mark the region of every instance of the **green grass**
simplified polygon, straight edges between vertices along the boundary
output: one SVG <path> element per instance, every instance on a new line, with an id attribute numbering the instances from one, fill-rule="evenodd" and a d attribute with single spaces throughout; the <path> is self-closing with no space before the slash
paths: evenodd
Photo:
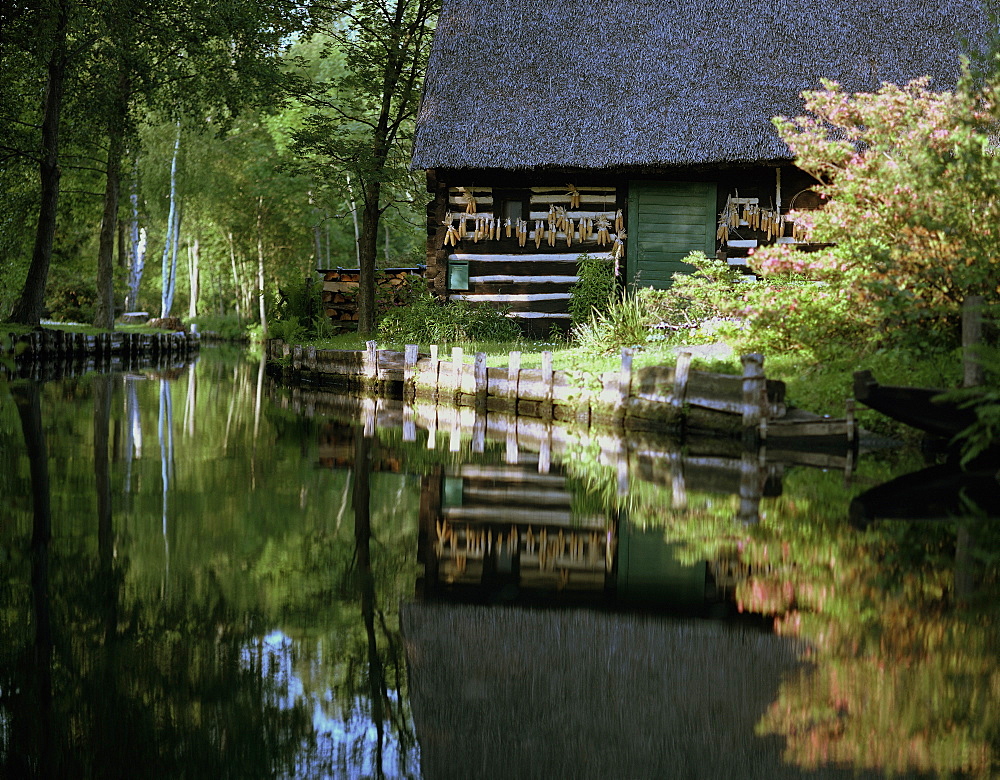
<path id="1" fill-rule="evenodd" d="M 153 328 L 142 324 L 116 325 L 114 331 L 103 329 L 80 323 L 45 323 L 40 326 L 43 330 L 96 335 L 109 332 L 150 334 L 166 332 L 173 332 L 168 329 Z M 29 334 L 37 329 L 30 326 L 11 323 L 1 323 L 0 332 L 17 336 Z"/>

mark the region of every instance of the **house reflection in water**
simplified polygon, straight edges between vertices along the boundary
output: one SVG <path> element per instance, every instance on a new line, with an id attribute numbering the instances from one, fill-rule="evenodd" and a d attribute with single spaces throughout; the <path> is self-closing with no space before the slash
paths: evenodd
<path id="1" fill-rule="evenodd" d="M 538 473 L 537 462 L 522 456 L 517 464 L 466 464 L 455 467 L 438 467 L 422 479 L 418 560 L 424 564 L 425 575 L 418 585 L 418 594 L 427 600 L 553 606 L 581 606 L 655 609 L 683 613 L 725 615 L 735 584 L 748 574 L 736 559 L 685 564 L 678 558 L 679 545 L 666 540 L 663 529 L 642 529 L 630 522 L 626 512 L 611 513 L 587 510 L 585 496 L 574 496 L 565 474 L 554 464 L 548 473 Z"/>

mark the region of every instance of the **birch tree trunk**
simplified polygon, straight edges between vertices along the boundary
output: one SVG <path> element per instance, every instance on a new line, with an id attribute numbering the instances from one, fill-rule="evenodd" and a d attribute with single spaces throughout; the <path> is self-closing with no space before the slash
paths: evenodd
<path id="1" fill-rule="evenodd" d="M 188 248 L 190 293 L 188 315 L 191 319 L 198 316 L 198 305 L 200 293 L 200 244 L 199 240 L 196 236 L 192 241 Z"/>
<path id="2" fill-rule="evenodd" d="M 268 333 L 264 287 L 264 253 L 262 228 L 263 206 L 263 196 L 259 196 L 257 214 L 257 292 L 259 312 L 259 319 L 261 327 L 261 340 L 267 339 Z"/>
<path id="3" fill-rule="evenodd" d="M 171 247 L 175 232 L 174 227 L 176 216 L 176 173 L 180 142 L 180 124 L 178 121 L 171 165 L 169 204 L 168 215 L 161 266 L 161 308 L 160 317 L 169 317 L 173 297 L 170 283 L 171 271 L 170 265 Z"/>
<path id="4" fill-rule="evenodd" d="M 138 295 L 145 264 L 146 242 L 145 230 L 140 230 L 138 204 L 139 200 L 138 191 L 138 161 L 134 160 L 135 168 L 130 196 L 131 207 L 130 234 L 131 249 L 129 263 L 128 287 L 125 306 L 126 311 L 134 311 L 138 305 Z"/>
<path id="5" fill-rule="evenodd" d="M 237 320 L 241 325 L 243 321 L 242 308 L 243 293 L 237 267 L 235 245 L 232 232 L 228 231 L 227 236 L 230 252 L 231 268 L 233 277 L 234 289 L 234 298 Z"/>

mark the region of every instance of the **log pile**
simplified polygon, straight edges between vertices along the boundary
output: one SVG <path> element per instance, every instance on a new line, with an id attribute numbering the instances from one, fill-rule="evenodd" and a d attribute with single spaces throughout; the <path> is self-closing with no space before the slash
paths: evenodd
<path id="1" fill-rule="evenodd" d="M 322 301 L 325 314 L 338 326 L 346 328 L 351 327 L 358 319 L 357 297 L 360 283 L 360 270 L 339 268 L 319 271 L 323 276 Z M 380 270 L 377 275 L 377 295 L 381 306 L 394 306 L 403 303 L 402 292 L 406 286 L 408 277 L 421 274 L 421 268 L 396 268 Z"/>

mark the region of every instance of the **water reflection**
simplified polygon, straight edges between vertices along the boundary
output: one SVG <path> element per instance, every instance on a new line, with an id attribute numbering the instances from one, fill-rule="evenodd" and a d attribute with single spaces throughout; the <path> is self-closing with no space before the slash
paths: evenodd
<path id="1" fill-rule="evenodd" d="M 744 452 L 740 443 L 591 433 L 438 407 L 415 407 L 272 386 L 259 365 L 206 352 L 198 365 L 6 385 L 0 407 L 0 630 L 0 776 L 436 777 L 503 776 L 807 777 L 948 775 L 989 776 L 997 771 L 997 529 L 983 511 L 930 522 L 893 519 L 882 509 L 864 523 L 849 523 L 849 505 L 920 462 L 809 453 Z"/>

